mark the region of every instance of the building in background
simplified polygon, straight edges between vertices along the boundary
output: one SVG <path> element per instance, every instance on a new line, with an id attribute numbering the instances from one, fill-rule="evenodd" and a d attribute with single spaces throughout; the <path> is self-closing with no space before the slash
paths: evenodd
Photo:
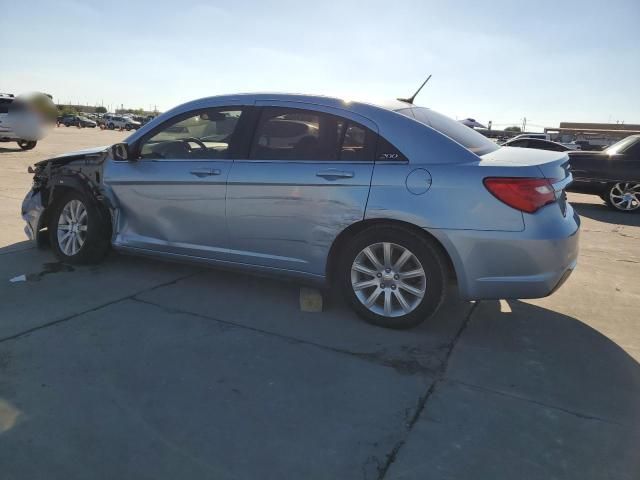
<path id="1" fill-rule="evenodd" d="M 549 127 L 544 128 L 544 132 L 550 134 L 552 139 L 561 142 L 569 142 L 574 141 L 582 146 L 583 151 L 591 147 L 600 148 L 608 146 L 630 135 L 640 134 L 640 124 L 629 124 L 619 123 L 615 124 L 607 123 L 590 123 L 568 122 L 561 122 L 559 128 Z"/>

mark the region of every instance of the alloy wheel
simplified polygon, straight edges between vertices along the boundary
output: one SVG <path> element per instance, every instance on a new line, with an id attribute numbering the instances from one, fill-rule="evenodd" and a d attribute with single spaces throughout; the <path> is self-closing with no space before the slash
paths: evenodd
<path id="1" fill-rule="evenodd" d="M 638 209 L 640 206 L 640 183 L 616 183 L 611 189 L 609 193 L 609 197 L 612 205 L 617 209 L 623 211 L 632 211 Z"/>
<path id="2" fill-rule="evenodd" d="M 57 234 L 58 245 L 61 251 L 68 256 L 73 256 L 77 254 L 83 246 L 87 238 L 88 218 L 87 209 L 83 203 L 77 199 L 73 199 L 68 202 L 62 210 L 58 221 Z"/>
<path id="3" fill-rule="evenodd" d="M 389 242 L 382 242 L 367 246 L 355 257 L 351 269 L 351 285 L 358 300 L 371 312 L 387 317 L 397 317 L 407 315 L 418 307 L 422 301 L 426 292 L 426 275 L 424 269 L 415 254 L 403 246 Z"/>

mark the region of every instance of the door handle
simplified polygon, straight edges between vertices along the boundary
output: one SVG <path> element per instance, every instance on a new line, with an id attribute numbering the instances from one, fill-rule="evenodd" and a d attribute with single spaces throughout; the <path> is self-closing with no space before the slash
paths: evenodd
<path id="1" fill-rule="evenodd" d="M 213 176 L 220 175 L 222 173 L 220 169 L 208 169 L 204 168 L 202 169 L 197 169 L 190 171 L 191 174 L 201 178 L 209 176 Z"/>
<path id="2" fill-rule="evenodd" d="M 335 180 L 341 178 L 352 178 L 355 174 L 352 172 L 339 170 L 337 169 L 327 169 L 316 172 L 316 176 L 324 178 L 328 180 Z"/>

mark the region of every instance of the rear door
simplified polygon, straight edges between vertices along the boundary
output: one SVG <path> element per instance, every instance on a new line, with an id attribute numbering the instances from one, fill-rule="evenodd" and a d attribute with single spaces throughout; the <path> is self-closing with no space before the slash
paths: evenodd
<path id="1" fill-rule="evenodd" d="M 135 147 L 138 157 L 136 161 L 122 162 L 110 160 L 105 171 L 105 183 L 111 186 L 120 204 L 116 245 L 173 254 L 224 260 L 228 239 L 225 217 L 226 182 L 233 160 L 242 144 L 241 124 L 247 108 L 234 106 L 195 110 L 178 116 L 160 125 L 142 138 Z"/>
<path id="2" fill-rule="evenodd" d="M 345 111 L 295 102 L 261 101 L 256 103 L 260 108 L 249 157 L 235 160 L 229 177 L 227 193 L 227 219 L 230 237 L 230 254 L 236 262 L 323 275 L 328 251 L 336 236 L 349 225 L 363 219 L 373 170 L 377 127 L 370 120 Z"/>

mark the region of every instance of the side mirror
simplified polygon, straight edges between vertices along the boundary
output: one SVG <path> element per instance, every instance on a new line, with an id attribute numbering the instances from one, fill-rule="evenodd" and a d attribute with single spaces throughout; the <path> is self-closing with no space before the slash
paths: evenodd
<path id="1" fill-rule="evenodd" d="M 129 160 L 129 149 L 127 143 L 117 143 L 111 147 L 111 151 L 113 159 L 117 161 L 125 161 Z"/>

